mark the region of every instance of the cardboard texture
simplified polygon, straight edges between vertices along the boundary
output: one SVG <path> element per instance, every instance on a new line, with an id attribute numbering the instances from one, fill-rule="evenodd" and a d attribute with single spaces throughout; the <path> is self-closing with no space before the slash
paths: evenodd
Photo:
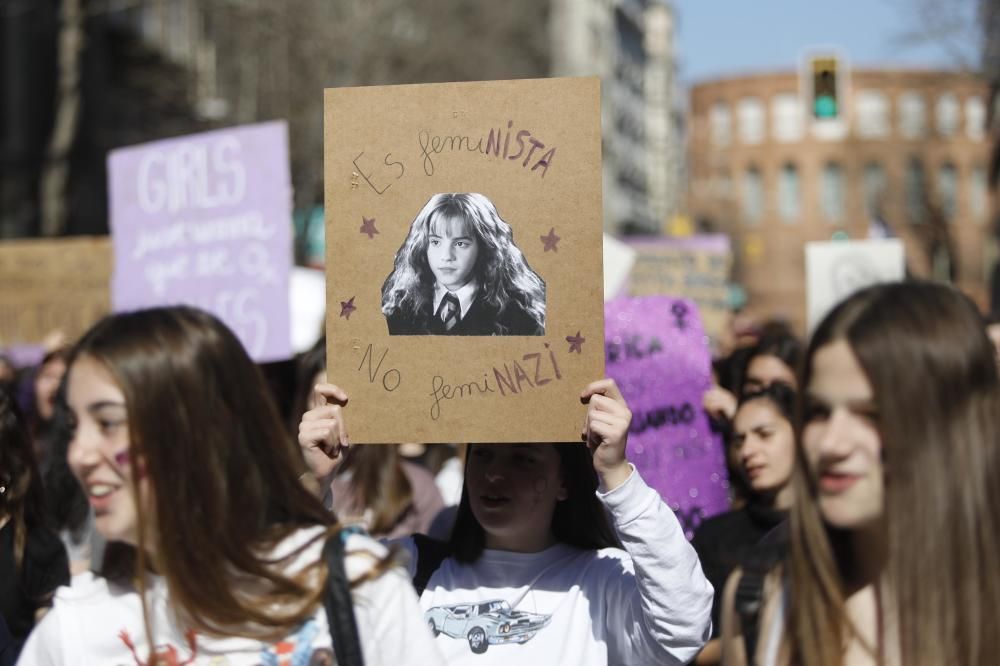
<path id="1" fill-rule="evenodd" d="M 353 442 L 522 442 L 579 441 L 585 412 L 578 395 L 589 382 L 604 376 L 600 100 L 598 78 L 483 82 L 337 89 L 325 91 L 325 187 L 327 235 L 328 377 L 349 392 L 350 435 Z M 474 301 L 463 303 L 457 326 L 437 285 L 467 270 L 468 248 L 456 240 L 465 233 L 476 234 L 479 262 L 472 268 L 480 287 Z M 477 220 L 493 207 L 512 232 L 512 242 L 524 260 L 515 258 L 508 241 L 483 240 L 504 224 L 454 224 L 455 215 L 420 216 L 446 200 L 477 209 Z M 391 280 L 387 300 L 391 317 L 383 313 L 383 284 L 396 272 L 395 256 L 405 245 L 415 279 L 412 290 L 394 288 L 402 282 Z M 443 274 L 429 265 L 441 258 L 428 252 L 427 227 L 429 219 L 440 245 L 459 266 Z M 498 277 L 480 260 L 500 255 L 517 266 L 522 282 Z M 405 317 L 397 299 L 412 292 L 422 305 Z M 497 306 L 489 304 L 500 283 L 509 295 Z M 531 294 L 532 310 L 510 294 Z M 495 309 L 477 324 L 476 307 Z M 539 329 L 536 309 L 544 303 L 544 331 Z M 544 282 L 544 298 L 538 299 L 537 280 Z M 461 197 L 434 197 L 443 193 L 463 193 Z M 538 278 L 528 277 L 524 262 Z"/>
<path id="2" fill-rule="evenodd" d="M 291 357 L 289 283 L 292 256 L 291 208 L 292 202 L 287 143 L 287 128 L 284 122 L 269 122 L 167 139 L 112 151 L 108 158 L 111 224 L 116 263 L 111 294 L 115 311 L 182 303 L 200 307 L 219 317 L 237 335 L 253 359 L 262 363 Z"/>
<path id="3" fill-rule="evenodd" d="M 659 238 L 629 242 L 637 253 L 629 280 L 628 294 L 633 296 L 664 295 L 691 299 L 697 304 L 706 333 L 716 341 L 726 333 L 731 316 L 728 301 L 728 287 L 732 256 L 728 237 L 721 235 L 703 235 L 680 238 Z"/>
<path id="4" fill-rule="evenodd" d="M 649 485 L 658 491 L 680 520 L 689 539 L 704 518 L 729 510 L 728 481 L 721 437 L 711 431 L 707 416 L 701 405 L 702 395 L 711 385 L 711 357 L 697 307 L 692 300 L 651 296 L 642 298 L 621 297 L 606 303 L 607 374 L 616 380 L 633 413 L 629 439 L 629 458 Z"/>
<path id="5" fill-rule="evenodd" d="M 905 251 L 901 239 L 851 240 L 808 242 L 805 248 L 807 288 L 807 325 L 810 332 L 815 328 L 830 309 L 859 289 L 878 283 L 902 280 L 905 276 Z"/>
<path id="6" fill-rule="evenodd" d="M 81 237 L 40 240 L 11 240 L 0 244 L 0 346 L 40 342 L 48 334 L 56 330 L 62 330 L 71 341 L 110 311 L 110 284 L 112 265 L 112 246 L 108 237 Z"/>

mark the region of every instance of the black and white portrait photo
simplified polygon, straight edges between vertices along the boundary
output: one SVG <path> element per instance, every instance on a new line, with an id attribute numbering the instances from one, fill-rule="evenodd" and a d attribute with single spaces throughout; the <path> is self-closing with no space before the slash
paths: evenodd
<path id="1" fill-rule="evenodd" d="M 511 226 L 503 220 L 490 198 L 478 193 L 440 193 L 432 196 L 413 220 L 408 235 L 396 254 L 393 269 L 382 286 L 382 309 L 391 335 L 536 336 L 545 333 L 546 301 L 546 284 L 531 268 L 514 241 Z"/>

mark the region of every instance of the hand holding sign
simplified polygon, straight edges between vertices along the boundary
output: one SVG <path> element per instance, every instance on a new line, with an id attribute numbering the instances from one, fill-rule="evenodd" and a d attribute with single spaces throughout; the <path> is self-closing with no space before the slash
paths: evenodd
<path id="1" fill-rule="evenodd" d="M 299 425 L 298 441 L 308 466 L 315 476 L 321 478 L 330 475 L 342 463 L 350 445 L 342 409 L 348 402 L 348 395 L 336 385 L 325 383 L 316 384 L 315 390 L 318 400 L 318 405 L 304 414 Z"/>
<path id="2" fill-rule="evenodd" d="M 593 455 L 594 467 L 607 491 L 614 490 L 627 480 L 631 473 L 631 469 L 626 458 L 625 451 L 632 414 L 613 379 L 604 379 L 590 383 L 581 394 L 581 400 L 589 405 L 582 437 L 590 448 Z"/>

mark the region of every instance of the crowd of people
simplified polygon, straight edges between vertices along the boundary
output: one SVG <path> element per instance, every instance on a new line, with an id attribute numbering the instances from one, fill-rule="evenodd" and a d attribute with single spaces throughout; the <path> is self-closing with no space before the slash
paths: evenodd
<path id="1" fill-rule="evenodd" d="M 951 287 L 919 281 L 866 287 L 831 310 L 804 345 L 789 329 L 773 325 L 714 366 L 716 383 L 704 396 L 704 408 L 723 437 L 732 491 L 732 511 L 703 520 L 690 544 L 673 512 L 628 460 L 630 410 L 614 381 L 599 378 L 579 388 L 582 441 L 512 444 L 350 443 L 351 398 L 325 373 L 325 341 L 299 359 L 297 395 L 279 402 L 233 333 L 212 315 L 189 307 L 165 307 L 107 316 L 71 346 L 51 350 L 42 363 L 0 391 L 0 666 L 11 664 L 645 664 L 991 664 L 1000 652 L 1000 576 L 995 561 L 1000 548 L 1000 372 L 984 320 L 970 300 Z"/>

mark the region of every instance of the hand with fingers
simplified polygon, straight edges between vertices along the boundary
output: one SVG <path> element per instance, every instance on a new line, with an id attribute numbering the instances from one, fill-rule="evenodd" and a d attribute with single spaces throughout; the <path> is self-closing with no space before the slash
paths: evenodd
<path id="1" fill-rule="evenodd" d="M 317 478 L 329 477 L 343 461 L 350 445 L 344 418 L 343 407 L 348 403 L 348 395 L 335 384 L 321 383 L 314 386 L 318 405 L 304 414 L 299 425 L 298 441 L 308 466 Z"/>
<path id="2" fill-rule="evenodd" d="M 717 420 L 731 420 L 734 418 L 738 402 L 736 396 L 732 393 L 718 385 L 714 385 L 703 394 L 703 407 L 708 414 L 713 418 Z"/>
<path id="3" fill-rule="evenodd" d="M 590 383 L 581 394 L 581 401 L 588 405 L 585 424 L 581 436 L 591 450 L 595 470 L 601 479 L 603 487 L 608 491 L 615 489 L 627 480 L 631 473 L 631 468 L 626 457 L 626 445 L 632 414 L 614 380 L 610 379 L 604 379 Z"/>

